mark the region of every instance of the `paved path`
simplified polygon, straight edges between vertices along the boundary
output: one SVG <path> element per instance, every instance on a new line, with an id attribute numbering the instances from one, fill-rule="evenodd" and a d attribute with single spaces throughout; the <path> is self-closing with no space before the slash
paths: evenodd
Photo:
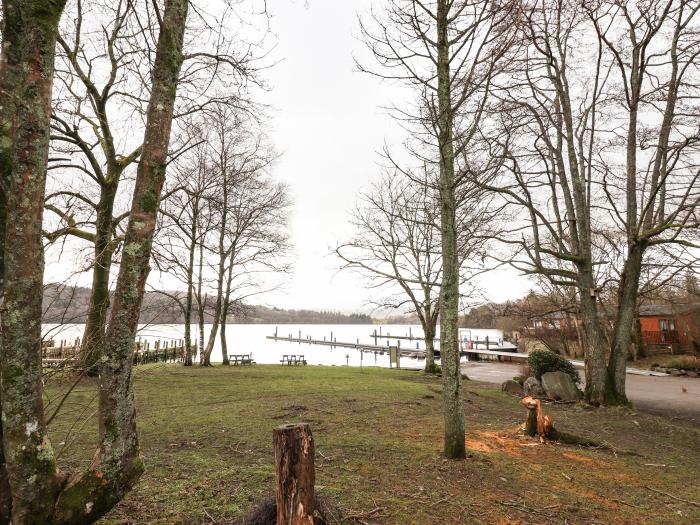
<path id="1" fill-rule="evenodd" d="M 679 418 L 700 426 L 700 378 L 662 377 L 635 375 L 628 373 L 626 381 L 628 397 L 636 408 L 647 412 Z M 505 363 L 481 361 L 475 362 L 463 363 L 462 369 L 471 379 L 491 383 L 498 384 L 519 374 L 522 365 Z"/>

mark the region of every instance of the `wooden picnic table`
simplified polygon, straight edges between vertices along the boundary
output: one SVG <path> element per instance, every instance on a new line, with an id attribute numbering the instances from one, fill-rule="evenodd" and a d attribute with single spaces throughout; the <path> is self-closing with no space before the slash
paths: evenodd
<path id="1" fill-rule="evenodd" d="M 229 363 L 235 366 L 251 365 L 255 363 L 252 359 L 252 353 L 248 354 L 229 354 Z"/>
<path id="2" fill-rule="evenodd" d="M 307 362 L 304 355 L 295 355 L 297 354 L 287 355 L 285 354 L 280 362 L 289 366 L 293 365 L 297 366 L 301 365 L 306 366 Z"/>

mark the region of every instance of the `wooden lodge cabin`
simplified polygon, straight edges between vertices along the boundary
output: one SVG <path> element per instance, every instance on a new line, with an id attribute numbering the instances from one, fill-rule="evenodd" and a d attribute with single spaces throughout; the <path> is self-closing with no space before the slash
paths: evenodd
<path id="1" fill-rule="evenodd" d="M 661 351 L 668 349 L 673 353 L 681 352 L 685 353 L 700 352 L 700 303 L 690 303 L 681 305 L 652 304 L 646 305 L 641 305 L 639 309 L 639 317 L 642 340 L 647 349 Z"/>
<path id="2" fill-rule="evenodd" d="M 639 323 L 641 339 L 646 353 L 700 353 L 700 303 L 688 303 L 680 305 L 660 304 L 647 304 L 639 306 Z M 583 336 L 583 328 L 580 318 L 575 314 L 568 312 L 554 312 L 533 318 L 523 332 L 545 342 L 559 341 L 562 346 L 568 346 L 566 341 L 577 341 L 579 336 Z M 609 319 L 611 329 L 614 319 Z"/>

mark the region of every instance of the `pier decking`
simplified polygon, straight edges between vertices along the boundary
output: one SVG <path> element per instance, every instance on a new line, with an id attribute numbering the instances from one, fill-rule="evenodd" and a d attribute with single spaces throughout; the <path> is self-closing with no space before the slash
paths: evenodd
<path id="1" fill-rule="evenodd" d="M 274 335 L 265 337 L 270 340 L 293 343 L 315 345 L 338 348 L 348 348 L 366 352 L 383 354 L 390 351 L 389 340 L 386 346 L 381 345 L 360 343 L 358 339 L 355 343 L 351 342 L 338 341 L 332 337 L 333 333 L 331 331 L 331 338 L 315 339 L 310 336 L 302 337 L 300 331 L 297 338 L 290 334 L 285 336 L 279 336 L 276 331 Z M 498 347 L 494 350 L 477 348 L 476 344 L 490 344 L 486 341 L 473 341 L 475 348 L 460 351 L 460 356 L 465 356 L 470 360 L 478 360 L 482 358 L 491 358 L 499 361 L 506 360 L 526 360 L 529 354 L 504 350 L 512 347 Z M 388 334 L 383 336 L 398 340 L 398 351 L 402 357 L 425 358 L 426 349 L 413 349 L 400 346 L 401 337 L 389 336 Z M 440 356 L 440 351 L 436 349 L 436 356 Z"/>

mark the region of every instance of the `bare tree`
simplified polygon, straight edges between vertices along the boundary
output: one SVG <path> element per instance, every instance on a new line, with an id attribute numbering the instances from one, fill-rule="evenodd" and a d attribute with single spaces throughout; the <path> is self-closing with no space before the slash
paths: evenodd
<path id="1" fill-rule="evenodd" d="M 442 267 L 439 224 L 439 212 L 437 195 L 426 186 L 413 184 L 403 176 L 387 174 L 367 192 L 362 195 L 353 216 L 352 222 L 356 232 L 350 240 L 336 247 L 335 253 L 344 263 L 343 268 L 357 270 L 363 275 L 369 277 L 372 288 L 387 288 L 398 292 L 380 300 L 378 307 L 401 308 L 408 304 L 419 319 L 424 333 L 426 348 L 426 360 L 425 371 L 431 373 L 436 372 L 434 344 L 439 316 L 439 298 Z"/>
<path id="2" fill-rule="evenodd" d="M 101 516 L 123 497 L 143 471 L 138 451 L 131 379 L 131 367 L 135 327 L 143 286 L 140 278 L 147 267 L 149 252 L 141 266 L 128 264 L 128 257 L 136 257 L 142 245 L 148 248 L 148 214 L 157 200 L 158 177 L 163 178 L 173 106 L 182 56 L 182 43 L 187 10 L 186 0 L 166 1 L 153 76 L 153 99 L 149 109 L 148 145 L 142 160 L 134 211 L 127 237 L 131 242 L 124 265 L 105 353 L 101 366 L 100 401 L 100 444 L 90 467 L 80 475 L 68 479 L 56 468 L 56 458 L 48 438 L 42 400 L 41 373 L 42 222 L 43 196 L 48 152 L 51 82 L 58 20 L 63 6 L 61 2 L 30 6 L 17 2 L 3 4 L 5 22 L 2 75 L 3 121 L 15 124 L 3 126 L 3 130 L 18 130 L 2 141 L 9 170 L 3 173 L 4 191 L 7 205 L 4 242 L 4 283 L 3 340 L 13 342 L 4 345 L 2 364 L 3 413 L 11 418 L 3 421 L 3 449 L 14 452 L 5 458 L 12 496 L 12 523 L 89 523 Z M 16 156 L 15 145 L 35 154 Z M 138 245 L 138 234 L 145 235 L 145 244 Z M 27 93 L 36 94 L 36 100 L 26 100 Z M 15 295 L 19 290 L 23 299 L 18 303 Z M 135 308 L 125 308 L 130 300 Z M 32 193 L 24 196 L 22 187 Z M 13 215 L 19 210 L 22 218 Z"/>
<path id="3" fill-rule="evenodd" d="M 251 263 L 275 265 L 274 261 L 280 260 L 276 255 L 283 255 L 286 236 L 270 225 L 278 224 L 281 228 L 284 223 L 283 217 L 288 205 L 285 188 L 268 180 L 264 172 L 276 157 L 258 123 L 248 112 L 236 111 L 226 105 L 212 105 L 207 111 L 209 127 L 207 142 L 209 153 L 209 163 L 217 181 L 217 192 L 209 200 L 215 226 L 212 231 L 214 237 L 213 242 L 209 247 L 216 260 L 213 265 L 215 278 L 213 321 L 207 344 L 202 350 L 200 362 L 201 366 L 210 366 L 215 342 L 228 307 L 232 304 L 231 297 L 234 276 L 240 275 L 233 268 L 253 270 L 247 266 Z M 224 352 L 224 364 L 228 357 Z"/>
<path id="4" fill-rule="evenodd" d="M 290 246 L 286 225 L 290 202 L 286 185 L 272 180 L 263 168 L 271 158 L 263 156 L 256 167 L 234 187 L 233 196 L 230 200 L 229 222 L 227 226 L 227 242 L 230 247 L 225 269 L 224 286 L 220 324 L 221 343 L 223 362 L 228 363 L 226 331 L 229 313 L 245 312 L 245 302 L 275 289 L 281 284 L 280 279 L 291 269 L 288 258 Z"/>
<path id="5" fill-rule="evenodd" d="M 484 108 L 489 95 L 491 80 L 508 45 L 507 35 L 514 10 L 512 2 L 491 2 L 479 0 L 438 0 L 426 2 L 415 0 L 390 0 L 383 16 L 373 14 L 371 24 L 362 23 L 362 32 L 364 39 L 380 66 L 378 71 L 360 67 L 382 78 L 399 80 L 415 90 L 418 96 L 417 110 L 399 110 L 397 117 L 418 126 L 420 146 L 432 152 L 427 157 L 439 167 L 438 181 L 441 214 L 442 274 L 440 305 L 440 328 L 442 364 L 444 384 L 445 430 L 444 454 L 451 458 L 465 458 L 465 429 L 459 357 L 458 324 L 460 267 L 458 254 L 457 209 L 457 194 L 459 186 L 466 181 L 459 175 L 474 172 L 459 167 L 460 160 L 469 156 L 469 148 L 479 129 Z"/>
<path id="6" fill-rule="evenodd" d="M 46 233 L 49 243 L 68 235 L 91 242 L 93 250 L 92 275 L 92 292 L 86 318 L 82 347 L 84 366 L 89 371 L 96 372 L 97 357 L 104 342 L 105 326 L 110 297 L 109 286 L 113 256 L 124 236 L 117 229 L 128 213 L 115 214 L 115 205 L 124 172 L 138 159 L 141 149 L 140 140 L 118 135 L 118 128 L 135 127 L 138 131 L 130 136 L 139 135 L 142 114 L 145 108 L 132 93 L 144 91 L 145 74 L 133 75 L 134 67 L 148 66 L 148 33 L 139 26 L 144 22 L 133 2 L 121 1 L 114 3 L 91 2 L 86 8 L 81 1 L 69 7 L 58 43 L 57 87 L 54 96 L 51 134 L 53 154 L 49 168 L 57 172 L 56 190 L 46 196 L 46 209 L 57 215 L 59 221 L 56 229 Z M 72 171 L 77 175 L 74 188 L 64 182 Z M 126 110 L 127 106 L 135 114 L 139 124 Z M 156 19 L 146 22 L 157 24 Z"/>
<path id="7" fill-rule="evenodd" d="M 512 68 L 495 91 L 499 100 L 492 155 L 505 158 L 503 177 L 487 186 L 523 212 L 505 241 L 517 250 L 508 257 L 525 273 L 543 275 L 554 285 L 576 289 L 585 331 L 586 399 L 593 404 L 627 403 L 624 388 L 627 356 L 634 332 L 640 281 L 648 254 L 649 283 L 660 280 L 673 265 L 660 264 L 688 254 L 697 237 L 699 192 L 697 186 L 697 108 L 691 91 L 698 87 L 695 70 L 700 42 L 693 21 L 699 6 L 694 2 L 651 1 L 643 10 L 625 2 L 558 2 L 538 1 L 523 7 L 519 47 L 513 49 Z M 608 343 L 600 300 L 606 286 L 618 290 L 612 345 Z M 606 348 L 611 350 L 606 365 Z"/>
<path id="8" fill-rule="evenodd" d="M 126 192 L 122 191 L 141 152 L 145 113 L 150 94 L 149 72 L 155 56 L 157 29 L 162 16 L 156 3 L 124 1 L 110 2 L 98 1 L 89 3 L 77 2 L 68 9 L 59 39 L 58 84 L 55 95 L 52 129 L 54 188 L 47 197 L 47 207 L 57 218 L 55 228 L 46 235 L 50 242 L 69 236 L 91 243 L 93 285 L 81 351 L 88 370 L 95 371 L 100 349 L 103 344 L 110 297 L 110 273 L 113 260 L 124 238 L 123 223 L 128 216 Z M 245 0 L 234 0 L 210 12 L 196 9 L 189 22 L 174 118 L 183 120 L 184 131 L 189 129 L 187 118 L 215 104 L 246 105 L 246 83 L 260 84 L 255 71 L 257 56 L 263 52 L 230 35 L 236 8 L 244 8 Z M 175 157 L 191 146 L 186 132 L 179 132 L 171 148 L 171 156 Z"/>
<path id="9" fill-rule="evenodd" d="M 202 275 L 202 266 L 197 265 L 197 256 L 201 255 L 199 248 L 212 227 L 212 220 L 207 210 L 211 192 L 217 189 L 217 181 L 209 170 L 207 145 L 202 141 L 169 166 L 173 174 L 169 187 L 175 188 L 161 205 L 160 221 L 154 254 L 154 258 L 161 272 L 174 276 L 186 286 L 184 301 L 178 296 L 173 297 L 183 310 L 185 351 L 184 366 L 192 366 L 197 344 L 193 344 L 192 331 L 192 320 L 197 289 L 195 279 Z M 203 305 L 198 315 L 203 321 Z M 203 303 L 200 290 L 198 303 Z"/>

